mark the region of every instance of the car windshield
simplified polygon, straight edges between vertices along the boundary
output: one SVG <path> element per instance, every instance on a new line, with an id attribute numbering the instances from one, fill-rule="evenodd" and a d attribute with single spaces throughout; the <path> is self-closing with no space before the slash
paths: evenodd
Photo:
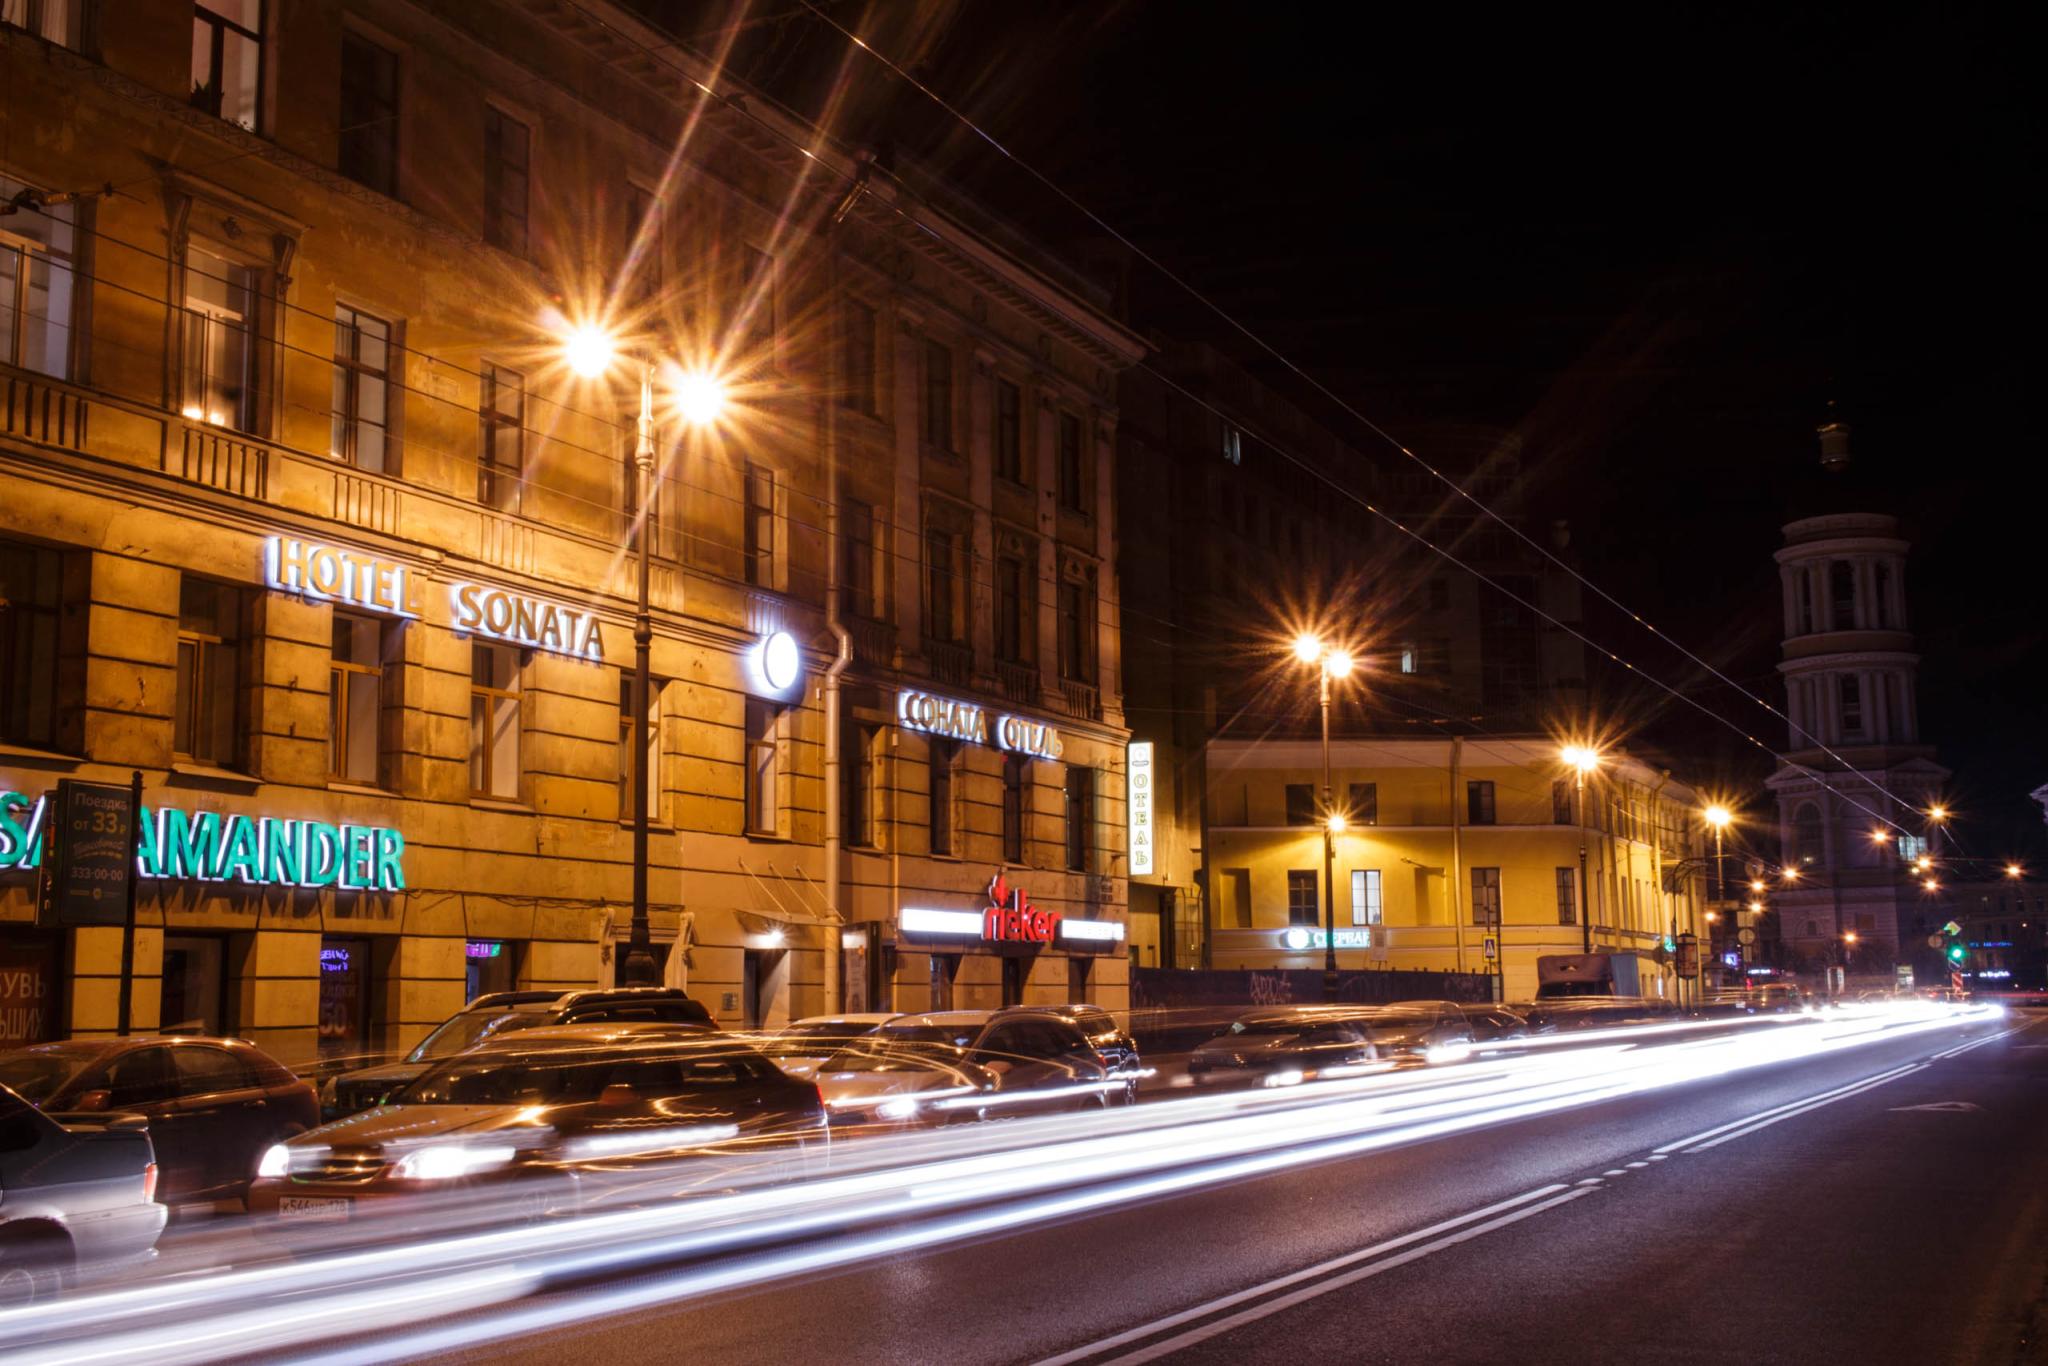
<path id="1" fill-rule="evenodd" d="M 13 1051 L 0 1056 L 0 1082 L 30 1102 L 40 1105 L 55 1095 L 64 1084 L 100 1055 L 101 1049 L 88 1045 L 58 1045 Z"/>
<path id="2" fill-rule="evenodd" d="M 444 1062 L 395 1095 L 394 1103 L 413 1105 L 556 1105 L 594 1101 L 601 1095 L 621 1060 L 615 1056 L 525 1055 L 510 1059 L 487 1051 Z"/>
<path id="3" fill-rule="evenodd" d="M 481 1040 L 508 1027 L 514 1028 L 543 1022 L 545 1017 L 540 1011 L 521 1011 L 514 1007 L 460 1012 L 430 1034 L 407 1055 L 407 1062 L 432 1061 L 460 1054 Z"/>
<path id="4" fill-rule="evenodd" d="M 874 1025 L 842 1020 L 796 1023 L 780 1031 L 769 1043 L 784 1046 L 780 1051 L 831 1052 L 871 1032 Z"/>
<path id="5" fill-rule="evenodd" d="M 832 1056 L 823 1067 L 824 1072 L 902 1072 L 943 1070 L 960 1063 L 964 1049 L 977 1031 L 958 1031 L 935 1026 L 915 1026 L 882 1030 L 853 1041 Z"/>

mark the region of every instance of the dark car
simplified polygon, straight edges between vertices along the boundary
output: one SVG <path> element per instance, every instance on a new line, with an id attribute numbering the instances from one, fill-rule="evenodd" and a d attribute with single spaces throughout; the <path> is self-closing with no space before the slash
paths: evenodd
<path id="1" fill-rule="evenodd" d="M 251 1043 L 231 1038 L 146 1036 L 31 1045 L 0 1054 L 0 1081 L 48 1113 L 131 1113 L 144 1117 L 162 1180 L 161 1195 L 166 1203 L 242 1198 L 259 1155 L 272 1144 L 312 1128 L 320 1121 L 313 1088 Z"/>
<path id="2" fill-rule="evenodd" d="M 1240 1016 L 1224 1033 L 1196 1047 L 1188 1062 L 1188 1076 L 1196 1086 L 1289 1085 L 1315 1078 L 1359 1073 L 1377 1066 L 1379 1058 L 1363 1012 L 1357 1008 L 1304 1006 L 1256 1010 Z"/>
<path id="3" fill-rule="evenodd" d="M 144 1120 L 131 1115 L 50 1116 L 0 1084 L 0 1309 L 38 1302 L 57 1292 L 73 1271 L 115 1267 L 150 1257 L 167 1219 L 167 1209 L 155 1199 L 158 1171 Z"/>
<path id="4" fill-rule="evenodd" d="M 722 1035 L 662 1033 L 645 1024 L 606 1032 L 585 1026 L 508 1035 L 436 1064 L 377 1108 L 341 1119 L 272 1148 L 263 1155 L 250 1197 L 251 1213 L 275 1216 L 281 1225 L 343 1223 L 404 1210 L 439 1192 L 467 1192 L 504 1217 L 569 1212 L 625 1201 L 667 1198 L 729 1181 L 765 1159 L 821 1151 L 829 1136 L 818 1088 L 789 1078 L 758 1050 Z"/>
<path id="5" fill-rule="evenodd" d="M 1047 1013 L 1068 1020 L 1080 1029 L 1111 1076 L 1124 1082 L 1124 1090 L 1116 1097 L 1124 1103 L 1136 1103 L 1140 1078 L 1144 1073 L 1140 1051 L 1129 1031 L 1102 1007 L 1085 1003 L 1068 1003 L 1053 1005 L 1017 1006 L 1008 1009 L 1020 1013 Z"/>
<path id="6" fill-rule="evenodd" d="M 820 1067 L 815 1077 L 837 1124 L 896 1126 L 1101 1107 L 1125 1090 L 1122 1080 L 1112 1078 L 1088 1038 L 1074 1022 L 1054 1013 L 1020 1009 L 993 1011 L 953 1011 L 903 1016 L 852 1042 Z"/>
<path id="7" fill-rule="evenodd" d="M 424 1073 L 437 1062 L 460 1054 L 507 1031 L 563 1024 L 619 1022 L 645 1022 L 685 1025 L 713 1031 L 717 1027 L 706 1007 L 678 988 L 629 987 L 562 992 L 525 990 L 481 995 L 429 1034 L 398 1062 L 340 1073 L 329 1078 L 320 1090 L 321 1118 L 331 1120 L 374 1107 Z"/>
<path id="8" fill-rule="evenodd" d="M 1526 1019 L 1532 1034 L 1550 1034 L 1653 1023 L 1667 1023 L 1678 1017 L 1675 1005 L 1668 1001 L 1651 998 L 1595 995 L 1590 994 L 1542 1000 L 1514 1007 Z"/>

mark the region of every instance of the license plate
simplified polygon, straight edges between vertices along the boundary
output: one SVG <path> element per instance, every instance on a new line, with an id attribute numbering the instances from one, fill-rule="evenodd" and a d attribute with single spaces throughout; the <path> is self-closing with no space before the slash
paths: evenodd
<path id="1" fill-rule="evenodd" d="M 279 1214 L 281 1218 L 307 1222 L 324 1221 L 346 1221 L 350 1216 L 351 1200 L 344 1198 L 285 1197 L 279 1199 Z"/>

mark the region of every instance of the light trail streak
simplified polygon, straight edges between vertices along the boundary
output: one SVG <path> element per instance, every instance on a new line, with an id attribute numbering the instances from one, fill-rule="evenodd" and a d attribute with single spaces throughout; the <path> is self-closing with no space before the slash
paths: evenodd
<path id="1" fill-rule="evenodd" d="M 1016 1120 L 834 1145 L 829 1175 L 788 1181 L 792 1166 L 765 1163 L 730 1191 L 522 1227 L 500 1228 L 153 1282 L 0 1313 L 0 1354 L 26 1362 L 211 1361 L 230 1340 L 272 1352 L 348 1332 L 393 1332 L 425 1315 L 513 1299 L 560 1281 L 824 1235 L 827 1241 L 690 1268 L 604 1294 L 585 1293 L 432 1330 L 433 1341 L 472 1346 L 504 1336 L 511 1324 L 554 1326 L 615 1312 L 638 1294 L 665 1301 L 873 1256 L 1360 1153 L 1992 1019 L 1995 1012 L 1895 1011 L 1805 1017 L 1772 1027 L 1666 1032 L 1660 1045 L 1640 1048 L 1603 1030 L 1594 1048 L 1553 1048 L 1433 1071 L 1384 1073 L 1273 1090 L 1196 1095 L 1080 1115 Z M 416 1331 L 362 1350 L 368 1360 L 435 1350 Z M 869 1232 L 862 1224 L 923 1222 Z"/>

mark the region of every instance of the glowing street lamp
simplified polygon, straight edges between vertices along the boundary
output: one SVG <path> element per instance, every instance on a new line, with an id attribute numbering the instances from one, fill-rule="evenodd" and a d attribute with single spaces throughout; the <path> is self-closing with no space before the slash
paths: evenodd
<path id="1" fill-rule="evenodd" d="M 2017 863 L 2008 863 L 2005 868 L 2005 874 L 2008 878 L 2019 879 L 2024 875 L 2023 867 Z"/>
<path id="2" fill-rule="evenodd" d="M 1333 1003 L 1337 998 L 1338 987 L 1335 939 L 1334 837 L 1346 828 L 1345 816 L 1334 807 L 1330 750 L 1331 681 L 1349 676 L 1355 664 L 1349 652 L 1329 645 L 1314 632 L 1303 632 L 1294 638 L 1291 649 L 1298 663 L 1317 667 L 1319 690 L 1323 767 L 1321 801 L 1323 811 L 1325 944 L 1324 999 Z"/>
<path id="3" fill-rule="evenodd" d="M 1592 953 L 1590 913 L 1587 894 L 1588 844 L 1585 816 L 1585 789 L 1587 777 L 1598 768 L 1602 758 L 1599 751 L 1590 745 L 1571 743 L 1560 747 L 1560 758 L 1565 765 L 1573 770 L 1579 837 L 1578 864 L 1578 916 L 1582 929 L 1582 951 Z"/>
<path id="4" fill-rule="evenodd" d="M 652 953 L 648 911 L 649 817 L 647 760 L 651 682 L 650 548 L 646 532 L 647 511 L 652 505 L 655 468 L 654 419 L 655 361 L 648 355 L 630 359 L 639 373 L 639 404 L 635 458 L 638 496 L 632 530 L 638 573 L 634 671 L 632 688 L 633 898 L 629 948 L 622 966 L 627 985 L 656 985 L 658 975 Z M 561 339 L 562 358 L 572 371 L 586 380 L 602 380 L 625 355 L 619 341 L 599 326 L 583 323 Z M 724 409 L 725 390 L 714 376 L 684 375 L 673 387 L 676 406 L 685 421 L 697 426 L 714 422 Z"/>
<path id="5" fill-rule="evenodd" d="M 1702 813 L 1702 818 L 1713 831 L 1715 840 L 1715 900 L 1719 901 L 1725 897 L 1725 870 L 1723 845 L 1724 833 L 1733 820 L 1733 815 L 1726 806 L 1717 803 L 1707 806 Z"/>

